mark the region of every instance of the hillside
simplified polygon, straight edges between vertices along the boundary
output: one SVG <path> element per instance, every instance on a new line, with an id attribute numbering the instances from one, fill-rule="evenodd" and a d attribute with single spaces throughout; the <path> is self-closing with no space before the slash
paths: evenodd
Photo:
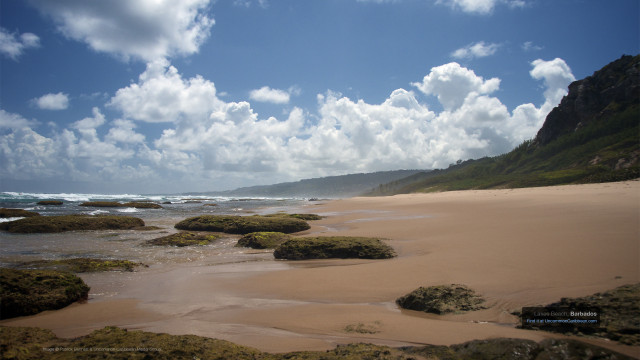
<path id="1" fill-rule="evenodd" d="M 534 139 L 526 141 L 507 154 L 463 162 L 442 170 L 414 174 L 409 177 L 382 185 L 366 195 L 389 195 L 401 193 L 475 189 L 527 187 L 565 184 L 616 181 L 638 178 L 640 174 L 639 158 L 640 154 L 640 55 L 621 57 L 585 79 L 573 82 L 569 87 L 569 91 L 558 106 L 551 111 Z"/>
<path id="2" fill-rule="evenodd" d="M 300 180 L 296 182 L 291 182 L 260 186 L 245 187 L 229 191 L 217 192 L 197 193 L 199 195 L 219 196 L 242 197 L 279 197 L 332 198 L 343 198 L 358 195 L 371 190 L 379 185 L 407 177 L 416 173 L 421 173 L 421 170 L 399 170 L 395 171 L 387 171 L 336 176 Z M 189 193 L 194 196 L 196 193 Z"/>

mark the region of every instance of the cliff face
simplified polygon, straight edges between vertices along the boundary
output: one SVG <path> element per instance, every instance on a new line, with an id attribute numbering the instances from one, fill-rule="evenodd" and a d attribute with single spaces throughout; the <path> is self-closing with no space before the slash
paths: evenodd
<path id="1" fill-rule="evenodd" d="M 595 121 L 606 121 L 609 114 L 620 112 L 631 105 L 640 103 L 640 55 L 635 56 L 623 56 L 619 59 L 607 65 L 587 78 L 569 84 L 569 92 L 562 100 L 560 104 L 550 112 L 534 140 L 535 144 L 544 145 L 563 135 L 573 132 Z"/>

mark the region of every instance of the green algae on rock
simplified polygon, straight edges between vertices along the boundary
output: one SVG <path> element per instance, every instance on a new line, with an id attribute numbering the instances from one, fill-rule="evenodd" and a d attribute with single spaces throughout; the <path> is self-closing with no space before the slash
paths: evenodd
<path id="1" fill-rule="evenodd" d="M 302 351 L 272 354 L 226 341 L 192 335 L 174 335 L 122 329 L 115 327 L 106 327 L 79 338 L 71 339 L 57 338 L 50 330 L 21 327 L 0 327 L 1 350 L 5 359 L 74 359 L 78 358 L 122 360 L 129 359 L 193 359 L 276 360 L 361 360 L 365 359 L 390 360 L 428 359 L 435 360 L 501 359 L 506 360 L 577 359 L 624 360 L 632 358 L 622 354 L 597 346 L 570 339 L 547 339 L 537 343 L 531 340 L 502 338 L 483 340 L 475 340 L 460 344 L 448 346 L 440 345 L 430 345 L 394 348 L 387 346 L 359 343 L 341 345 L 326 351 Z"/>
<path id="2" fill-rule="evenodd" d="M 256 249 L 273 249 L 275 248 L 284 242 L 291 239 L 293 236 L 280 232 L 255 232 L 244 235 L 242 238 L 238 240 L 237 247 L 246 247 Z"/>
<path id="3" fill-rule="evenodd" d="M 139 228 L 145 225 L 143 220 L 139 218 L 126 216 L 106 215 L 61 215 L 59 216 L 36 216 L 8 222 L 0 223 L 0 229 L 14 233 L 53 233 L 80 230 L 122 230 Z"/>
<path id="4" fill-rule="evenodd" d="M 33 212 L 21 209 L 5 208 L 0 208 L 0 218 L 26 217 L 29 217 L 40 216 L 40 214 L 36 212 Z"/>
<path id="5" fill-rule="evenodd" d="M 70 258 L 72 259 L 48 260 L 39 260 L 26 262 L 18 264 L 18 267 L 22 269 L 45 269 L 78 273 L 112 271 L 126 271 L 131 272 L 137 267 L 146 265 L 126 260 L 115 260 L 88 258 Z"/>
<path id="6" fill-rule="evenodd" d="M 396 304 L 405 309 L 438 314 L 442 314 L 454 312 L 479 310 L 486 308 L 482 304 L 485 300 L 474 292 L 473 290 L 464 285 L 455 284 L 444 285 L 425 287 L 421 287 L 397 299 Z"/>
<path id="7" fill-rule="evenodd" d="M 339 236 L 333 237 L 305 237 L 293 238 L 285 242 L 276 248 L 274 252 L 274 257 L 278 259 L 297 260 L 338 258 L 383 259 L 388 259 L 396 256 L 395 250 L 378 238 Z"/>
<path id="8" fill-rule="evenodd" d="M 319 220 L 323 218 L 322 216 L 315 214 L 311 214 L 303 213 L 305 214 L 297 213 L 292 214 L 281 212 L 265 215 L 263 216 L 270 217 L 286 217 L 295 218 L 308 221 Z"/>
<path id="9" fill-rule="evenodd" d="M 208 245 L 221 237 L 219 235 L 207 234 L 188 232 L 179 232 L 177 233 L 146 241 L 145 243 L 148 245 L 165 246 L 172 246 L 181 247 L 197 245 Z"/>
<path id="10" fill-rule="evenodd" d="M 640 345 L 640 283 L 628 285 L 624 285 L 608 291 L 578 298 L 563 298 L 558 302 L 547 305 L 547 307 L 565 307 L 575 309 L 600 309 L 600 327 L 580 327 L 569 325 L 565 327 L 543 327 L 539 330 L 555 332 L 589 335 L 607 338 L 628 345 Z"/>
<path id="11" fill-rule="evenodd" d="M 57 200 L 43 200 L 36 203 L 39 205 L 49 206 L 50 205 L 56 206 L 63 205 L 63 201 Z"/>
<path id="12" fill-rule="evenodd" d="M 222 232 L 233 234 L 246 234 L 254 232 L 274 232 L 293 233 L 309 229 L 311 227 L 304 221 L 299 219 L 284 217 L 268 217 L 256 215 L 252 216 L 216 215 L 203 215 L 186 219 L 178 223 L 174 227 L 181 230 Z"/>
<path id="13" fill-rule="evenodd" d="M 42 311 L 59 309 L 79 300 L 86 299 L 90 288 L 77 276 L 70 273 L 51 270 L 24 270 L 0 268 L 0 319 L 36 314 Z"/>
<path id="14" fill-rule="evenodd" d="M 125 207 L 142 208 L 146 208 L 159 209 L 163 207 L 158 204 L 151 202 L 130 202 L 124 203 L 109 201 L 90 201 L 88 202 L 83 202 L 78 206 L 93 207 Z"/>

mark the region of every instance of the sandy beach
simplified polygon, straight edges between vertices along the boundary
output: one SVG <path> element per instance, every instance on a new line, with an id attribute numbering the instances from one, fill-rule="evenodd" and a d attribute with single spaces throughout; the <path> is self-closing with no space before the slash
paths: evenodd
<path id="1" fill-rule="evenodd" d="M 76 337 L 107 325 L 175 334 L 193 334 L 228 340 L 271 352 L 330 349 L 341 343 L 364 342 L 395 346 L 427 344 L 451 345 L 474 339 L 512 337 L 539 340 L 562 335 L 516 329 L 517 318 L 510 313 L 522 307 L 550 303 L 565 297 L 583 296 L 640 281 L 640 181 L 519 189 L 468 191 L 338 200 L 307 206 L 302 211 L 324 215 L 324 219 L 311 222 L 312 228 L 300 235 L 339 235 L 384 237 L 399 255 L 391 260 L 322 260 L 293 262 L 268 260 L 210 266 L 205 262 L 175 264 L 129 273 L 89 274 L 81 276 L 92 287 L 90 300 L 64 309 L 0 322 L 8 326 L 37 326 L 51 329 L 59 336 Z M 465 284 L 486 298 L 489 309 L 457 315 L 436 316 L 401 310 L 394 303 L 395 299 L 419 287 L 452 283 Z M 638 357 L 639 349 L 603 340 L 586 341 Z M 371 333 L 348 332 L 345 327 L 359 324 Z"/>

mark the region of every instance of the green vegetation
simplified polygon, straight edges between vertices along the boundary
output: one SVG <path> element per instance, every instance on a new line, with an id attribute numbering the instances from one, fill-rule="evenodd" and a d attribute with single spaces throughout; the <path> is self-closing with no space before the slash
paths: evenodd
<path id="1" fill-rule="evenodd" d="M 295 218 L 308 221 L 319 220 L 323 218 L 322 216 L 315 214 L 290 214 L 282 212 L 281 212 L 273 214 L 265 215 L 267 217 L 286 217 Z"/>
<path id="2" fill-rule="evenodd" d="M 56 206 L 63 205 L 63 202 L 59 200 L 43 200 L 36 203 L 39 205 L 43 205 L 47 206 L 51 205 Z"/>
<path id="3" fill-rule="evenodd" d="M 438 314 L 442 314 L 454 312 L 479 310 L 487 307 L 481 305 L 486 300 L 475 294 L 475 292 L 464 285 L 454 284 L 449 285 L 445 285 L 426 287 L 421 287 L 408 294 L 397 299 L 396 302 L 401 308 Z"/>
<path id="4" fill-rule="evenodd" d="M 344 331 L 348 333 L 372 334 L 380 333 L 380 329 L 381 321 L 376 321 L 372 324 L 366 324 L 362 323 L 352 324 L 345 326 Z"/>
<path id="5" fill-rule="evenodd" d="M 0 229 L 14 233 L 53 233 L 80 230 L 112 230 L 133 229 L 144 226 L 144 221 L 139 218 L 125 216 L 103 215 L 94 216 L 88 215 L 62 215 L 60 216 L 36 216 L 8 222 L 0 223 Z"/>
<path id="6" fill-rule="evenodd" d="M 125 207 L 142 208 L 146 208 L 159 209 L 163 207 L 158 204 L 151 202 L 130 202 L 124 203 L 108 201 L 93 201 L 89 202 L 84 202 L 78 206 L 93 207 Z"/>
<path id="7" fill-rule="evenodd" d="M 26 217 L 40 216 L 40 214 L 35 212 L 33 212 L 21 209 L 5 208 L 0 208 L 0 218 L 24 217 Z"/>
<path id="8" fill-rule="evenodd" d="M 419 173 L 403 179 L 380 185 L 366 195 L 390 195 L 402 193 L 443 191 L 473 189 L 514 188 L 630 180 L 640 177 L 640 107 L 638 100 L 640 89 L 637 73 L 640 67 L 640 55 L 633 57 L 627 56 L 613 62 L 591 76 L 572 84 L 569 89 L 569 93 L 547 117 L 543 126 L 533 140 L 527 140 L 508 153 L 495 157 L 457 162 L 446 169 Z"/>
<path id="9" fill-rule="evenodd" d="M 640 283 L 637 284 L 621 286 L 612 290 L 584 297 L 576 298 L 563 298 L 558 302 L 547 305 L 552 307 L 589 308 L 600 308 L 600 328 L 583 327 L 579 329 L 573 328 L 546 327 L 542 330 L 549 331 L 576 333 L 580 332 L 586 335 L 603 337 L 629 345 L 640 345 Z"/>
<path id="10" fill-rule="evenodd" d="M 276 248 L 274 252 L 274 258 L 279 259 L 296 260 L 338 258 L 384 259 L 393 258 L 396 254 L 391 246 L 384 244 L 381 239 L 377 238 L 338 236 L 334 237 L 301 237 L 288 240 Z"/>
<path id="11" fill-rule="evenodd" d="M 245 235 L 240 239 L 238 240 L 237 247 L 247 247 L 255 249 L 273 249 L 288 240 L 292 238 L 290 235 L 280 232 L 254 232 Z"/>
<path id="12" fill-rule="evenodd" d="M 538 343 L 530 340 L 501 338 L 484 340 L 477 340 L 450 346 L 427 345 L 418 347 L 393 348 L 386 346 L 358 343 L 342 345 L 327 351 L 305 351 L 276 354 L 266 353 L 249 347 L 237 345 L 227 341 L 189 335 L 174 335 L 127 330 L 114 327 L 107 327 L 97 330 L 86 336 L 73 339 L 59 339 L 49 330 L 19 327 L 0 327 L 0 336 L 3 340 L 0 346 L 0 351 L 5 359 L 37 360 L 44 359 L 108 359 L 112 360 L 139 359 L 166 359 L 271 360 L 392 360 L 427 359 L 435 360 L 492 359 L 515 360 L 552 359 L 580 359 L 625 360 L 631 358 L 607 349 L 573 340 L 557 339 L 548 339 Z"/>
<path id="13" fill-rule="evenodd" d="M 26 262 L 18 264 L 18 267 L 22 269 L 37 269 L 41 270 L 45 269 L 50 270 L 64 271 L 76 273 L 114 271 L 133 271 L 136 267 L 145 265 L 127 260 L 112 260 L 88 258 L 71 258 L 73 259 L 49 260 L 41 260 Z"/>
<path id="14" fill-rule="evenodd" d="M 0 318 L 5 319 L 19 316 L 32 315 L 47 310 L 59 309 L 79 300 L 87 298 L 89 287 L 78 277 L 69 273 L 50 270 L 23 270 L 0 268 Z"/>
<path id="15" fill-rule="evenodd" d="M 251 216 L 213 215 L 204 215 L 186 219 L 175 225 L 175 229 L 197 231 L 206 231 L 221 232 L 233 234 L 247 234 L 253 232 L 274 232 L 293 233 L 309 229 L 311 227 L 304 221 L 299 219 L 284 217 L 268 217 L 256 215 Z"/>
<path id="16" fill-rule="evenodd" d="M 188 232 L 179 232 L 177 233 L 147 241 L 146 244 L 150 245 L 163 246 L 172 246 L 181 247 L 199 245 L 201 246 L 210 244 L 220 238 L 220 235 L 207 234 Z"/>

